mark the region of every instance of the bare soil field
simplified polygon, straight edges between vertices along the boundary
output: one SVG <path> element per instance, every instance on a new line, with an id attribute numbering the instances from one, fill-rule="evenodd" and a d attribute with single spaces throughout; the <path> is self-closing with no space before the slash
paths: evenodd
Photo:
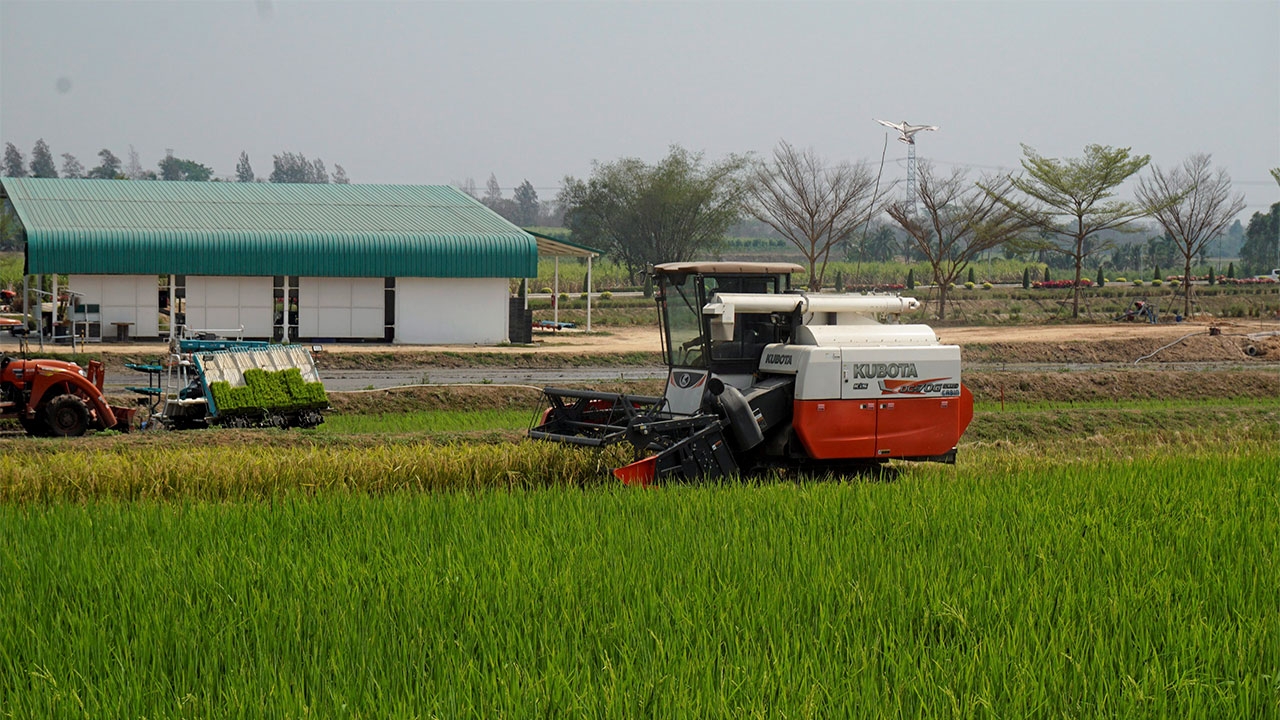
<path id="1" fill-rule="evenodd" d="M 1280 334 L 1280 322 L 1264 321 L 1223 322 L 1213 324 L 1186 323 L 1158 325 L 1127 323 L 1026 326 L 939 326 L 934 329 L 943 342 L 961 345 L 968 363 L 1129 363 L 1158 350 L 1151 362 L 1280 362 Z M 446 367 L 464 365 L 469 355 L 505 356 L 513 366 L 530 367 L 631 364 L 628 357 L 636 362 L 653 363 L 661 345 L 656 327 L 633 327 L 590 333 L 571 331 L 536 334 L 532 346 L 397 346 L 327 345 L 321 360 L 322 367 L 356 367 L 368 362 Z M 1210 335 L 1210 328 L 1216 328 L 1220 334 Z M 1246 351 L 1254 346 L 1254 356 Z M 1159 349 L 1177 341 L 1175 346 Z"/>
<path id="2" fill-rule="evenodd" d="M 939 326 L 934 328 L 943 343 L 955 343 L 965 349 L 966 361 L 989 363 L 1034 363 L 1043 362 L 1082 363 L 1127 363 L 1159 350 L 1152 362 L 1280 362 L 1280 334 L 1280 321 L 1224 321 L 1213 324 L 1189 323 L 1153 325 L 1132 323 L 996 326 Z M 515 367 L 539 367 L 654 363 L 661 346 L 657 327 L 630 327 L 590 333 L 572 330 L 535 334 L 533 345 L 487 346 L 476 345 L 418 346 L 328 345 L 320 360 L 321 367 L 359 367 L 363 364 L 452 367 L 468 364 L 468 355 L 503 356 Z M 1255 356 L 1247 353 L 1249 345 L 1255 348 Z M 1216 328 L 1220 334 L 1210 335 L 1210 328 Z M 1166 345 L 1177 341 L 1177 345 L 1161 350 Z"/>
<path id="3" fill-rule="evenodd" d="M 1027 352 L 1036 358 L 1064 344 L 1085 343 L 1101 346 L 1093 352 L 1111 362 L 1126 361 L 1128 354 L 1122 351 L 1126 346 L 1154 348 L 1188 335 L 1210 336 L 1210 327 L 1217 327 L 1222 334 L 1214 337 L 1230 340 L 1226 345 L 1216 341 L 1203 346 L 1204 361 L 1236 359 L 1231 352 L 1219 352 L 1246 335 L 1280 331 L 1280 321 L 1223 321 L 1214 324 L 1186 323 L 1156 325 L 1133 323 L 991 326 L 935 326 L 935 331 L 944 343 L 954 343 L 963 347 L 984 345 L 1017 346 L 1049 346 L 1047 351 L 1027 349 L 1012 352 Z M 440 346 L 428 348 L 411 346 L 378 346 L 377 350 L 410 355 L 418 352 L 526 354 L 533 350 L 539 354 L 571 355 L 586 354 L 618 354 L 656 352 L 660 349 L 660 336 L 656 327 L 630 327 L 590 333 L 572 330 L 536 333 L 532 346 Z M 337 355 L 370 351 L 369 346 L 355 345 L 327 345 L 325 351 Z M 1260 341 L 1265 345 L 1279 348 L 1277 336 Z M 1118 346 L 1121 350 L 1109 351 L 1108 346 Z"/>

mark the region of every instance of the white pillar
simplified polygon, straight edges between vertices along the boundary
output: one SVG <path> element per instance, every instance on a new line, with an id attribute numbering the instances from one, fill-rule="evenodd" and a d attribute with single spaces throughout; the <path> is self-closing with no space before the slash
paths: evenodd
<path id="1" fill-rule="evenodd" d="M 553 322 L 558 323 L 559 282 L 559 256 L 555 256 L 555 266 L 552 301 L 553 305 Z"/>
<path id="2" fill-rule="evenodd" d="M 39 344 L 39 348 L 44 351 L 43 332 L 44 328 L 43 323 L 43 275 L 36 275 L 36 298 L 37 328 Z"/>
<path id="3" fill-rule="evenodd" d="M 31 314 L 30 301 L 30 291 L 29 282 L 30 276 L 24 274 L 23 279 L 23 317 L 24 329 L 29 331 L 30 327 Z"/>
<path id="4" fill-rule="evenodd" d="M 55 343 L 57 339 L 59 302 L 58 293 L 58 275 L 55 273 L 51 275 L 51 298 L 52 302 L 51 323 L 52 326 L 50 334 L 51 338 Z"/>
<path id="5" fill-rule="evenodd" d="M 587 296 L 586 319 L 586 328 L 589 333 L 591 330 L 591 298 L 592 276 L 592 256 L 588 254 L 586 292 Z"/>
<path id="6" fill-rule="evenodd" d="M 176 280 L 175 275 L 169 274 L 168 295 L 169 303 L 168 307 L 169 313 L 169 344 L 172 346 L 175 336 L 175 308 L 177 301 L 175 288 Z"/>

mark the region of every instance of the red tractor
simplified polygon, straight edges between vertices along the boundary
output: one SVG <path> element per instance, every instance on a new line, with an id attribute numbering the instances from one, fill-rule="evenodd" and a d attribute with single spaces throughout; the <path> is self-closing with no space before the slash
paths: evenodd
<path id="1" fill-rule="evenodd" d="M 16 418 L 29 434 L 39 436 L 80 436 L 91 430 L 115 429 L 127 432 L 134 408 L 112 408 L 103 395 L 104 368 L 99 361 L 91 361 L 85 369 L 75 363 L 48 359 L 20 359 L 0 355 L 0 418 Z"/>

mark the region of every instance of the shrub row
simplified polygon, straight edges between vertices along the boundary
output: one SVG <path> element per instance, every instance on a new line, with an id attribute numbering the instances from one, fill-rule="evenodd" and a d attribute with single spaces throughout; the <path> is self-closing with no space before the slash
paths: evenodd
<path id="1" fill-rule="evenodd" d="M 1031 287 L 1037 289 L 1052 289 L 1069 288 L 1074 287 L 1075 283 L 1073 280 L 1047 280 L 1049 281 L 1035 282 L 1031 283 Z M 1088 288 L 1093 286 L 1093 281 L 1087 278 L 1082 278 L 1079 282 L 1080 287 Z"/>

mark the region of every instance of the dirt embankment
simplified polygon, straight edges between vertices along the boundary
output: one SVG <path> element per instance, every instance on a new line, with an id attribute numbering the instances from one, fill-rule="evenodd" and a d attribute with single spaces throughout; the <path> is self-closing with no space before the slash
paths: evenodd
<path id="1" fill-rule="evenodd" d="M 1242 370 L 1167 370 L 1124 369 L 1083 372 L 1015 372 L 981 371 L 965 373 L 964 381 L 979 402 L 1076 402 L 1139 400 L 1164 400 L 1274 399 L 1280 405 L 1280 372 L 1274 369 Z M 514 387 L 495 385 L 491 387 L 420 387 L 330 394 L 332 405 L 340 413 L 389 413 L 436 409 L 462 410 L 475 409 L 527 409 L 532 413 L 546 405 L 538 390 L 524 386 Z M 590 389 L 644 395 L 661 395 L 664 383 L 661 379 L 625 382 L 591 383 Z"/>
<path id="2" fill-rule="evenodd" d="M 966 363 L 1129 363 L 1158 350 L 1152 362 L 1213 362 L 1280 363 L 1280 336 L 1265 334 L 1280 332 L 1280 323 L 1268 321 L 1223 322 L 1213 326 L 1197 323 L 1151 325 L 1132 323 L 1084 324 L 1036 326 L 935 326 L 935 331 L 943 342 L 962 346 Z M 575 331 L 536 333 L 532 345 L 474 345 L 416 346 L 369 344 L 328 344 L 316 357 L 321 369 L 404 369 L 502 366 L 520 368 L 607 367 L 661 364 L 659 332 L 653 327 L 626 327 L 587 333 Z M 168 348 L 162 343 L 99 344 L 90 346 L 90 352 L 103 358 L 109 372 L 126 372 L 124 362 L 154 362 L 164 357 Z M 69 354 L 66 348 L 51 349 L 38 355 L 51 358 Z M 1211 326 L 1220 332 L 1210 336 Z M 1256 355 L 1246 353 L 1253 346 Z M 14 355 L 15 349 L 3 348 Z"/>
<path id="3" fill-rule="evenodd" d="M 1007 402 L 1086 402 L 1141 399 L 1156 400 L 1273 399 L 1280 405 L 1280 372 L 1274 369 L 1197 371 L 1191 370 L 1134 370 L 1127 369 L 1083 372 L 972 372 L 964 374 L 964 382 L 979 402 L 999 402 L 1002 398 Z"/>
<path id="4" fill-rule="evenodd" d="M 1280 403 L 1280 336 L 1264 336 L 1248 339 L 1248 335 L 1280 330 L 1274 323 L 1221 326 L 1219 335 L 1209 335 L 1209 325 L 1072 325 L 1041 327 L 942 327 L 937 331 L 943 342 L 961 344 L 967 366 L 980 366 L 965 372 L 965 381 L 979 401 L 998 402 L 1002 396 L 1008 402 L 1080 402 L 1114 399 L 1177 399 L 1276 398 Z M 424 366 L 451 367 L 468 364 L 502 364 L 519 367 L 566 367 L 630 362 L 639 357 L 646 364 L 658 364 L 656 331 L 634 329 L 594 335 L 556 335 L 554 349 L 502 348 L 499 355 L 490 348 L 405 352 L 386 362 L 421 362 Z M 534 407 L 542 405 L 537 391 L 496 386 L 489 388 L 419 388 L 361 393 L 333 393 L 335 409 L 349 412 L 390 412 L 429 408 Z M 1030 363 L 1071 364 L 1120 363 L 1127 364 L 1154 352 L 1148 363 L 1238 363 L 1242 369 L 1175 369 L 1142 365 L 1084 372 L 1005 372 L 998 369 L 999 364 Z M 653 395 L 662 394 L 662 380 L 590 384 L 593 389 Z M 323 358 L 324 363 L 356 368 L 364 355 L 342 349 Z M 1250 345 L 1259 352 L 1252 357 L 1244 352 Z"/>
<path id="5" fill-rule="evenodd" d="M 1041 326 L 1037 327 L 957 327 L 936 329 L 942 342 L 961 345 L 966 363 L 998 364 L 1003 363 L 1053 363 L 1074 364 L 1154 362 L 1236 362 L 1248 364 L 1280 363 L 1280 335 L 1269 335 L 1280 330 L 1277 323 L 1257 322 L 1253 323 L 1225 323 L 1213 326 L 1187 323 L 1164 325 L 1130 324 Z"/>

